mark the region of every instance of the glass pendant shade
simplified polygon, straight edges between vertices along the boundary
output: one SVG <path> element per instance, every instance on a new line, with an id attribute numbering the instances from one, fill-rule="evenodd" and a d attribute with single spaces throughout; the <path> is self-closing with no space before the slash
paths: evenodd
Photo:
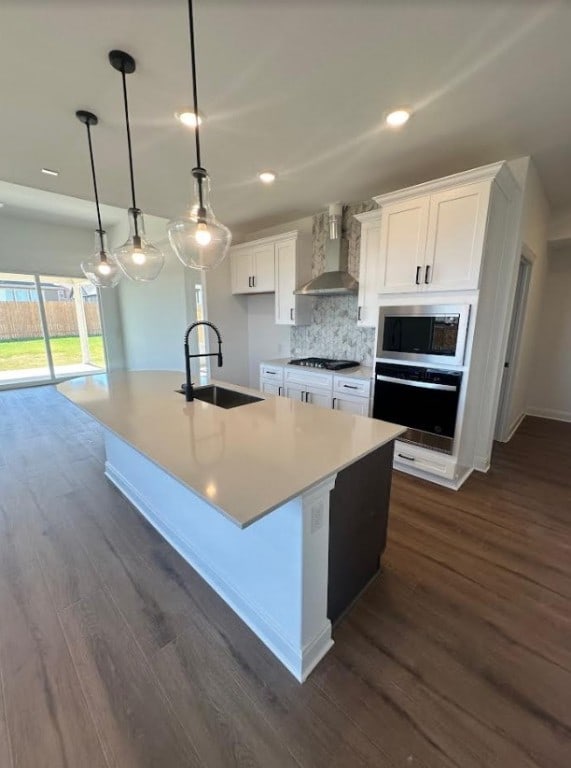
<path id="1" fill-rule="evenodd" d="M 91 283 L 100 288 L 115 287 L 123 276 L 114 257 L 108 252 L 106 237 L 106 233 L 97 230 L 95 234 L 95 250 L 93 254 L 81 263 L 81 268 L 85 276 Z"/>
<path id="2" fill-rule="evenodd" d="M 209 177 L 203 169 L 194 169 L 194 202 L 187 216 L 172 220 L 167 228 L 170 243 L 177 256 L 184 266 L 200 270 L 209 270 L 218 266 L 228 253 L 232 237 L 230 230 L 223 224 L 217 220 L 209 200 L 210 190 Z"/>
<path id="3" fill-rule="evenodd" d="M 121 246 L 114 250 L 113 254 L 122 272 L 131 280 L 137 282 L 149 282 L 157 278 L 164 265 L 164 255 L 161 250 L 145 236 L 143 215 L 139 208 L 130 208 L 128 212 L 129 218 L 130 232 L 128 240 Z"/>

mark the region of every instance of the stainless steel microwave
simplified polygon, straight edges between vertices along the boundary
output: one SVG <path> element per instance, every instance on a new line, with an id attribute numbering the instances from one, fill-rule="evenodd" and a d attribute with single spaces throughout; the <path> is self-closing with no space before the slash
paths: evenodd
<path id="1" fill-rule="evenodd" d="M 380 308 L 376 360 L 396 360 L 427 364 L 444 363 L 448 365 L 463 366 L 470 311 L 470 304 L 444 305 L 389 306 Z"/>

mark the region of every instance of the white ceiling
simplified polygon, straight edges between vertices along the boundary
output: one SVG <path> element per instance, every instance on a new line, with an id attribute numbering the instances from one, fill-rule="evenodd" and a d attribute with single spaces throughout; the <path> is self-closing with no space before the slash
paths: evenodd
<path id="1" fill-rule="evenodd" d="M 554 208 L 571 207 L 571 100 L 567 91 L 571 64 L 571 3 L 544 0 L 413 0 L 196 0 L 200 108 L 206 116 L 203 133 L 204 163 L 212 175 L 216 213 L 225 222 L 244 231 L 313 213 L 332 200 L 359 200 L 384 191 L 503 158 L 532 154 Z M 147 212 L 171 218 L 181 212 L 189 200 L 190 170 L 193 164 L 193 135 L 174 120 L 173 111 L 190 101 L 186 0 L 2 0 L 0 11 L 0 180 L 91 200 L 92 196 L 84 128 L 74 118 L 76 108 L 92 109 L 101 119 L 93 134 L 102 200 L 112 206 L 127 207 L 129 201 L 120 76 L 106 61 L 110 48 L 124 48 L 136 58 L 139 69 L 128 79 L 139 204 Z M 395 133 L 382 128 L 384 110 L 403 104 L 411 105 L 416 113 L 405 128 Z M 256 182 L 256 171 L 268 167 L 278 171 L 279 181 L 269 189 Z M 41 166 L 61 170 L 57 179 L 40 174 Z"/>

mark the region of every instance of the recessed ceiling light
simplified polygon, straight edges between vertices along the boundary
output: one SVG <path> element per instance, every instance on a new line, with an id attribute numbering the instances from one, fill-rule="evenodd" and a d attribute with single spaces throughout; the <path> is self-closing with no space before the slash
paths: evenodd
<path id="1" fill-rule="evenodd" d="M 59 171 L 46 168 L 42 168 L 41 171 L 43 174 L 56 177 L 59 176 Z"/>
<path id="2" fill-rule="evenodd" d="M 186 108 L 179 111 L 175 112 L 175 117 L 184 125 L 191 128 L 195 128 L 197 123 L 196 115 L 193 110 L 189 108 Z M 201 125 L 203 121 L 203 117 L 199 111 L 198 118 L 198 125 Z"/>
<path id="3" fill-rule="evenodd" d="M 261 182 L 265 184 L 271 184 L 275 181 L 277 176 L 275 172 L 267 170 L 269 171 L 263 171 L 258 174 L 258 177 Z"/>
<path id="4" fill-rule="evenodd" d="M 387 113 L 385 120 L 387 124 L 391 127 L 399 127 L 405 124 L 409 119 L 411 115 L 411 110 L 404 108 L 400 108 Z"/>

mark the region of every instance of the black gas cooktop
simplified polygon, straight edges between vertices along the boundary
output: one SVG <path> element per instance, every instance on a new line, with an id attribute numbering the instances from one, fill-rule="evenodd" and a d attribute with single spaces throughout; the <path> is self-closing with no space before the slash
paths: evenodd
<path id="1" fill-rule="evenodd" d="M 309 357 L 298 359 L 290 360 L 289 364 L 330 370 L 334 371 L 348 368 L 357 367 L 361 364 L 356 361 L 330 359 L 315 357 Z"/>

